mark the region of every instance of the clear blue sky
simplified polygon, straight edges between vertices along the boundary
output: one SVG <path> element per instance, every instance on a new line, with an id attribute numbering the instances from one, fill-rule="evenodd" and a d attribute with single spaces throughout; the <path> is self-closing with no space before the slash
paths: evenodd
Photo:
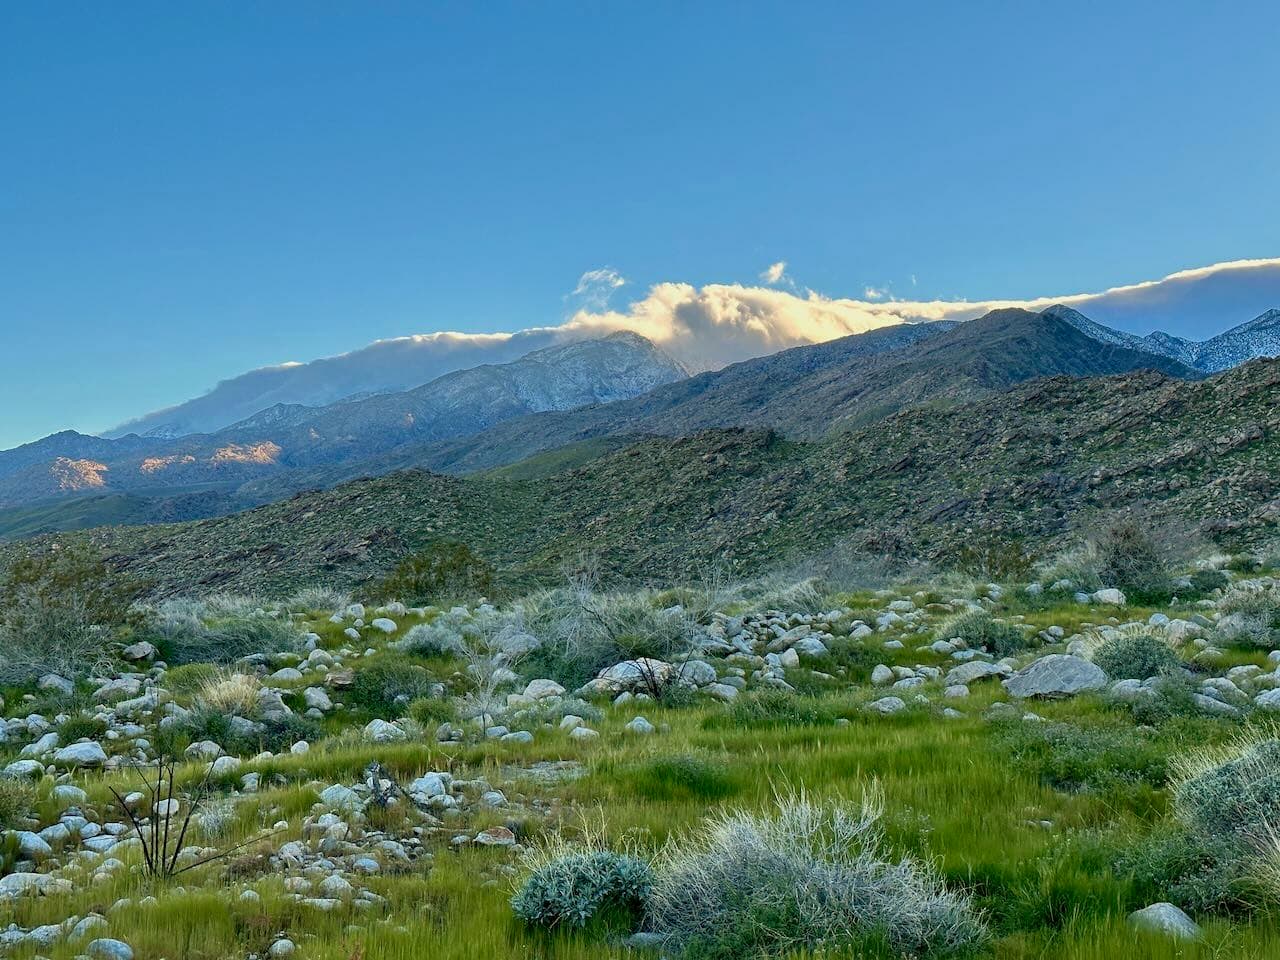
<path id="1" fill-rule="evenodd" d="M 605 3 L 601 4 L 125 3 L 0 4 L 0 447 L 67 426 L 94 429 L 201 392 L 219 379 L 264 364 L 341 352 L 380 337 L 439 329 L 500 330 L 558 321 L 580 273 L 609 264 L 631 279 L 636 296 L 653 281 L 752 281 L 769 262 L 785 258 L 798 281 L 832 296 L 888 285 L 918 297 L 1026 296 L 1097 289 L 1220 260 L 1275 255 L 1280 214 L 1280 124 L 1274 104 L 1280 13 L 1274 2 L 1124 4 L 849 3 Z"/>

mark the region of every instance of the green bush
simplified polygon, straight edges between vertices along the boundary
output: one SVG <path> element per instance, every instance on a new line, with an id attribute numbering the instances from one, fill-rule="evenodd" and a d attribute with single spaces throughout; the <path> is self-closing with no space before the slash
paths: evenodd
<path id="1" fill-rule="evenodd" d="M 232 725 L 232 716 L 224 712 L 206 708 L 194 708 L 164 742 L 164 751 L 180 755 L 182 744 L 203 740 L 210 740 L 220 745 L 229 754 L 244 756 L 264 751 L 281 752 L 300 741 L 314 742 L 323 735 L 323 728 L 315 721 L 296 713 L 256 722 L 252 732 L 238 732 L 242 727 Z"/>
<path id="2" fill-rule="evenodd" d="M 1146 632 L 1121 633 L 1106 641 L 1094 651 L 1092 659 L 1111 679 L 1144 679 L 1171 674 L 1180 667 L 1181 662 L 1173 651 L 1164 640 Z"/>
<path id="3" fill-rule="evenodd" d="M 433 678 L 424 667 L 401 660 L 383 659 L 362 666 L 355 670 L 351 687 L 344 692 L 343 699 L 348 708 L 385 718 L 402 716 L 412 702 L 430 695 L 435 685 Z"/>
<path id="4" fill-rule="evenodd" d="M 57 543 L 45 548 L 32 548 L 20 554 L 0 574 L 0 684 L 26 684 L 49 672 L 73 678 L 86 675 L 107 664 L 105 652 L 112 630 L 129 622 L 132 604 L 142 592 L 143 585 L 110 569 L 99 551 L 81 542 Z"/>
<path id="5" fill-rule="evenodd" d="M 57 727 L 61 743 L 72 743 L 81 739 L 96 739 L 105 735 L 108 726 L 105 720 L 82 713 L 78 713 L 69 717 Z"/>
<path id="6" fill-rule="evenodd" d="M 1005 657 L 1024 651 L 1035 645 L 1035 639 L 1016 626 L 994 619 L 989 613 L 975 610 L 952 618 L 944 623 L 939 632 L 940 639 L 961 638 L 970 649 L 984 648 L 996 657 Z"/>
<path id="7" fill-rule="evenodd" d="M 548 928 L 585 926 L 592 921 L 614 922 L 628 929 L 634 929 L 642 915 L 653 881 L 650 865 L 635 857 L 606 851 L 594 851 L 558 856 L 534 871 L 510 902 L 516 916 L 526 923 Z"/>
<path id="8" fill-rule="evenodd" d="M 493 593 L 494 569 L 464 544 L 453 542 L 438 542 L 400 561 L 375 588 L 375 597 L 385 601 L 398 600 L 411 605 L 440 604 L 456 600 L 470 600 Z"/>
<path id="9" fill-rule="evenodd" d="M 1113 862 L 1114 873 L 1132 882 L 1135 896 L 1146 902 L 1167 900 L 1192 913 L 1237 911 L 1255 895 L 1254 884 L 1233 865 L 1233 856 L 1220 844 L 1212 844 L 1177 824 L 1162 827 L 1118 853 Z"/>
<path id="10" fill-rule="evenodd" d="M 269 656 L 299 650 L 303 636 L 291 624 L 267 615 L 250 615 L 220 620 L 208 625 L 198 621 L 187 628 L 170 630 L 157 644 L 171 664 L 180 665 L 199 663 L 230 664 L 249 656 L 260 655 Z"/>
<path id="11" fill-rule="evenodd" d="M 15 829 L 24 826 L 23 822 L 32 809 L 37 799 L 36 787 L 28 781 L 0 777 L 0 831 Z"/>
<path id="12" fill-rule="evenodd" d="M 1115 519 L 1102 530 L 1095 540 L 1098 564 L 1098 574 L 1104 584 L 1121 589 L 1130 602 L 1162 602 L 1171 596 L 1171 579 L 1167 568 L 1164 551 L 1156 541 L 1148 525 L 1134 515 L 1124 515 Z"/>
<path id="13" fill-rule="evenodd" d="M 1280 639 L 1280 590 L 1273 586 L 1241 586 L 1229 590 L 1217 604 L 1223 619 L 1219 624 L 1219 630 L 1225 640 L 1236 646 L 1269 649 Z"/>
<path id="14" fill-rule="evenodd" d="M 427 728 L 436 727 L 443 723 L 454 721 L 457 717 L 457 712 L 453 703 L 449 699 L 430 697 L 419 697 L 410 703 L 406 714 L 412 719 Z"/>
<path id="15" fill-rule="evenodd" d="M 1230 578 L 1224 571 L 1215 569 L 1205 569 L 1194 572 L 1189 578 L 1191 585 L 1191 592 L 1193 596 L 1204 596 L 1220 589 L 1227 587 L 1230 582 Z"/>
<path id="16" fill-rule="evenodd" d="M 1137 698 L 1129 705 L 1135 722 L 1150 726 L 1161 726 L 1181 720 L 1207 720 L 1194 699 L 1198 690 L 1194 680 L 1180 673 L 1164 675 L 1154 686 L 1154 695 Z"/>
<path id="17" fill-rule="evenodd" d="M 1086 727 L 1064 722 L 1029 723 L 1019 719 L 1002 719 L 992 723 L 995 744 L 1015 766 L 1035 769 L 1045 783 L 1058 789 L 1070 791 L 1111 787 L 1120 784 L 1143 784 L 1158 788 L 1164 786 L 1169 776 L 1166 748 L 1128 727 Z"/>

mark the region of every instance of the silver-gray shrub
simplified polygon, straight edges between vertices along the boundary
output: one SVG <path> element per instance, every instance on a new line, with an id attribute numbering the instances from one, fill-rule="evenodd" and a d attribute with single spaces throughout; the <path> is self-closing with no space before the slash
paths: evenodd
<path id="1" fill-rule="evenodd" d="M 740 810 L 716 816 L 670 842 L 657 864 L 655 884 L 649 899 L 649 923 L 672 951 L 725 960 L 751 956 L 780 956 L 802 950 L 833 949 L 880 940 L 901 956 L 944 955 L 967 951 L 987 939 L 986 926 L 966 895 L 948 890 L 930 864 L 909 858 L 895 859 L 888 853 L 880 823 L 883 801 L 873 788 L 860 805 L 842 800 L 819 804 L 802 793 L 779 794 L 777 810 L 771 816 Z"/>

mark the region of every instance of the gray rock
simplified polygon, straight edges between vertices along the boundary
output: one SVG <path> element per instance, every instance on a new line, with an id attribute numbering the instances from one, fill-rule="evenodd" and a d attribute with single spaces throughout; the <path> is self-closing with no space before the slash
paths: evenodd
<path id="1" fill-rule="evenodd" d="M 89 741 L 71 744 L 63 747 L 56 752 L 53 761 L 60 766 L 91 767 L 100 766 L 107 761 L 107 756 L 101 745 L 96 742 Z"/>
<path id="2" fill-rule="evenodd" d="M 1004 681 L 1004 687 L 1012 696 L 1023 698 L 1056 698 L 1072 696 L 1083 692 L 1102 689 L 1107 683 L 1106 674 L 1095 664 L 1082 658 L 1067 654 L 1053 654 L 1036 660 Z"/>
<path id="3" fill-rule="evenodd" d="M 869 711 L 876 712 L 882 715 L 889 715 L 898 713 L 906 709 L 906 703 L 898 697 L 894 696 L 887 696 L 871 702 L 866 705 L 865 709 Z"/>
<path id="4" fill-rule="evenodd" d="M 1012 672 L 1006 664 L 975 660 L 971 660 L 953 668 L 946 674 L 946 685 L 968 685 L 978 680 L 990 677 L 1007 677 Z"/>
<path id="5" fill-rule="evenodd" d="M 1166 902 L 1159 902 L 1150 905 L 1129 915 L 1128 922 L 1138 929 L 1165 934 L 1175 939 L 1197 939 L 1201 933 L 1200 928 L 1185 912 L 1173 904 Z"/>
<path id="6" fill-rule="evenodd" d="M 133 960 L 134 952 L 128 944 L 118 940 L 107 938 L 91 941 L 86 948 L 86 954 L 95 960 Z"/>
<path id="7" fill-rule="evenodd" d="M 373 743 L 383 744 L 408 740 L 408 736 L 405 730 L 393 723 L 380 719 L 373 719 L 363 729 L 363 735 L 365 739 Z"/>

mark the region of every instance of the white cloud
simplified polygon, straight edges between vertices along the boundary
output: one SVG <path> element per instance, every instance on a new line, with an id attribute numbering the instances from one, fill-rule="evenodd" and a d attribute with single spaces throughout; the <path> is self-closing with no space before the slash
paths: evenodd
<path id="1" fill-rule="evenodd" d="M 786 276 L 786 272 L 787 262 L 780 260 L 768 266 L 758 277 L 767 284 L 775 285 L 783 281 Z"/>
<path id="2" fill-rule="evenodd" d="M 866 286 L 864 290 L 864 296 L 869 300 L 883 300 L 887 295 L 887 291 L 883 289 L 879 289 L 872 286 Z"/>
<path id="3" fill-rule="evenodd" d="M 579 279 L 576 286 L 569 296 L 576 299 L 582 306 L 597 309 L 603 309 L 616 291 L 627 283 L 626 279 L 613 267 L 607 266 L 584 272 Z"/>
<path id="4" fill-rule="evenodd" d="M 657 283 L 623 309 L 608 309 L 607 297 L 627 282 L 608 266 L 584 274 L 575 290 L 579 306 L 565 322 L 508 333 L 437 332 L 380 341 L 350 353 L 307 363 L 254 371 L 223 383 L 208 395 L 134 424 L 139 429 L 176 420 L 195 429 L 210 430 L 278 403 L 328 403 L 360 390 L 406 388 L 447 372 L 486 363 L 502 363 L 541 347 L 630 329 L 650 339 L 695 371 L 709 369 L 794 346 L 825 341 L 890 325 L 933 320 L 968 320 L 1002 307 L 1039 310 L 1056 303 L 1069 304 L 1104 322 L 1123 316 L 1131 328 L 1149 318 L 1171 329 L 1193 317 L 1201 336 L 1209 336 L 1280 303 L 1280 259 L 1226 262 L 1174 273 L 1162 279 L 1115 287 L 1096 293 L 1079 293 L 1026 299 L 950 300 L 891 300 L 872 295 L 888 292 L 869 288 L 862 299 L 830 298 L 812 291 L 732 284 Z M 1219 291 L 1253 287 L 1250 302 L 1255 314 Z M 778 262 L 763 275 L 785 280 L 785 262 Z"/>

